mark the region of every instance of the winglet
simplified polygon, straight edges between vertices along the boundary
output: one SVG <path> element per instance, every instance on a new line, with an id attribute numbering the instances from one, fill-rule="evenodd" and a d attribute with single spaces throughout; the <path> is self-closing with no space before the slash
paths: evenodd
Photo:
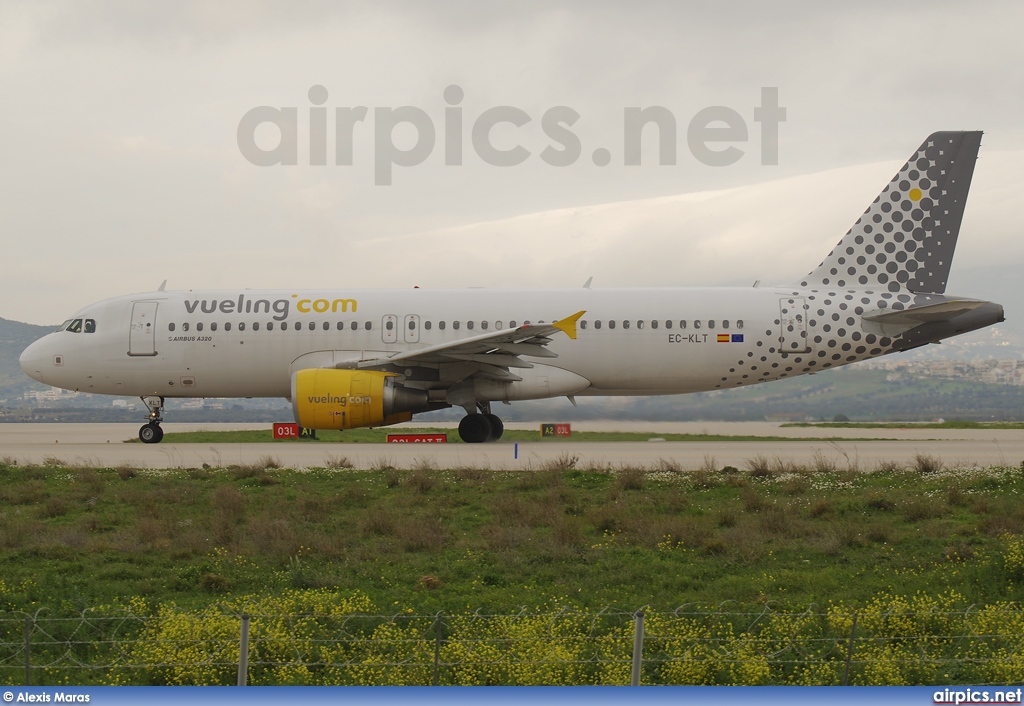
<path id="1" fill-rule="evenodd" d="M 571 340 L 575 340 L 577 336 L 577 321 L 586 313 L 584 309 L 575 314 L 562 320 L 554 321 L 551 325 L 567 334 Z"/>

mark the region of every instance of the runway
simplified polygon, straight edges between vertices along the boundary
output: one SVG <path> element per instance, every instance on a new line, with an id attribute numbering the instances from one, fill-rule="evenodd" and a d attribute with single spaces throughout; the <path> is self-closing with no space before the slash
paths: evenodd
<path id="1" fill-rule="evenodd" d="M 334 464 L 343 459 L 359 470 L 388 465 L 403 469 L 418 466 L 445 468 L 473 467 L 496 470 L 537 470 L 562 456 L 577 457 L 577 468 L 637 466 L 656 468 L 664 461 L 689 469 L 699 468 L 710 458 L 718 468 L 728 465 L 743 469 L 751 458 L 760 456 L 812 465 L 815 458 L 830 458 L 838 467 L 872 471 L 880 462 L 910 464 L 917 453 L 939 457 L 947 467 L 978 465 L 1020 465 L 1024 459 L 1024 431 L 1009 430 L 863 429 L 830 429 L 785 427 L 773 422 L 728 423 L 582 422 L 573 425 L 574 431 L 639 431 L 652 434 L 649 442 L 577 442 L 570 440 L 476 444 L 343 444 L 306 441 L 248 444 L 158 444 L 124 443 L 137 437 L 138 424 L 0 424 L 0 461 L 34 465 L 55 460 L 67 465 L 164 469 L 253 464 L 269 456 L 286 468 L 311 468 Z M 787 441 L 670 442 L 655 440 L 664 433 L 692 433 L 786 437 Z M 163 424 L 165 432 L 268 428 L 267 424 L 169 424 Z M 538 424 L 508 424 L 508 428 L 538 429 Z M 824 441 L 808 437 L 834 437 Z"/>

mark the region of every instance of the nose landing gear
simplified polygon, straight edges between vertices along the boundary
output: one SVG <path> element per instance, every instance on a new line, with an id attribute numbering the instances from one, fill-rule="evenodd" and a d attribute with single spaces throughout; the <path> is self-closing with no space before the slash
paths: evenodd
<path id="1" fill-rule="evenodd" d="M 164 403 L 164 397 L 150 396 L 141 398 L 143 402 L 149 410 L 149 422 L 141 427 L 139 431 L 139 438 L 143 443 L 150 444 L 158 443 L 162 440 L 164 433 L 160 425 L 162 421 L 162 414 Z"/>

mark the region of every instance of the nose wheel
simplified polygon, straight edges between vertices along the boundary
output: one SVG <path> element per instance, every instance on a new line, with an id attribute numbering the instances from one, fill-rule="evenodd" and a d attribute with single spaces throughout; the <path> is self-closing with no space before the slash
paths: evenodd
<path id="1" fill-rule="evenodd" d="M 139 438 L 143 443 L 150 444 L 158 443 L 162 440 L 164 433 L 160 425 L 162 418 L 162 414 L 164 403 L 164 398 L 156 396 L 141 397 L 143 402 L 149 410 L 149 422 L 141 427 L 139 431 Z"/>

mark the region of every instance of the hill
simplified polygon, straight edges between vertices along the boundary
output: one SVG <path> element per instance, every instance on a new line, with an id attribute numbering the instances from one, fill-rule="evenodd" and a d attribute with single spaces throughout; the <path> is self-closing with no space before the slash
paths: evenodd
<path id="1" fill-rule="evenodd" d="M 31 343 L 54 330 L 56 326 L 39 326 L 0 318 L 0 398 L 9 398 L 30 389 L 47 389 L 44 385 L 35 382 L 25 376 L 18 365 L 18 359 L 22 351 Z"/>

